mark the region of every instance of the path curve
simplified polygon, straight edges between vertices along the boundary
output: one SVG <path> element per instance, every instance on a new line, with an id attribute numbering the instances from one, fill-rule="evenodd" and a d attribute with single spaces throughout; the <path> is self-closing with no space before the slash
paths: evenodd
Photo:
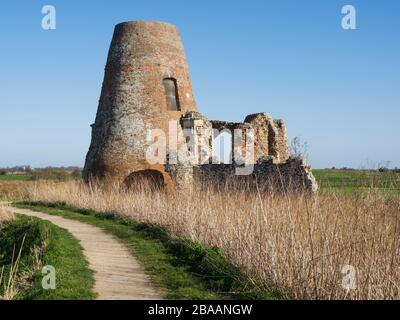
<path id="1" fill-rule="evenodd" d="M 145 300 L 162 299 L 161 295 L 151 283 L 143 268 L 131 254 L 127 248 L 112 236 L 108 234 L 99 228 L 79 221 L 68 219 L 58 216 L 34 211 L 27 209 L 12 208 L 13 212 L 46 220 L 56 225 L 69 231 L 75 238 L 79 240 L 89 264 L 89 268 L 95 271 L 94 277 L 95 281 L 94 291 L 98 294 L 97 300 Z"/>

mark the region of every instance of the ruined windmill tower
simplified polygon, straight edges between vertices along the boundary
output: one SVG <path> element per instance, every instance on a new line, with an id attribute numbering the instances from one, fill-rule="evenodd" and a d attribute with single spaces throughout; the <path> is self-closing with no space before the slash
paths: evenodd
<path id="1" fill-rule="evenodd" d="M 172 191 L 176 188 L 187 190 L 196 182 L 226 185 L 227 182 L 243 182 L 258 192 L 261 186 L 275 190 L 292 186 L 314 192 L 318 187 L 310 170 L 301 157 L 291 157 L 288 142 L 285 123 L 281 120 L 274 120 L 268 113 L 249 114 L 242 123 L 209 120 L 198 112 L 191 85 L 187 63 L 182 43 L 177 28 L 169 24 L 153 21 L 137 21 L 118 24 L 115 28 L 108 56 L 102 90 L 95 122 L 92 126 L 92 140 L 86 159 L 83 175 L 85 182 L 93 179 L 106 181 L 130 187 L 143 184 Z M 252 142 L 253 150 L 251 160 L 246 163 L 251 169 L 245 177 L 238 177 L 237 170 L 240 165 L 236 159 L 227 164 L 212 161 L 216 137 L 225 131 L 234 137 L 238 130 L 243 141 Z M 152 142 L 148 135 L 155 129 L 161 130 L 165 134 L 167 154 L 163 154 L 163 161 L 152 165 L 147 159 L 147 152 Z M 169 142 L 171 121 L 175 121 L 177 131 L 182 133 L 181 140 L 172 136 Z M 170 161 L 180 155 L 189 155 L 200 162 Z M 232 151 L 245 149 L 242 145 L 236 146 L 233 138 L 230 146 Z M 252 131 L 254 135 L 247 137 L 245 130 Z"/>
<path id="2" fill-rule="evenodd" d="M 170 120 L 179 120 L 182 115 L 189 111 L 197 111 L 189 75 L 188 66 L 179 33 L 176 27 L 170 24 L 153 21 L 135 21 L 121 23 L 116 26 L 109 51 L 103 84 L 95 123 L 92 126 L 92 142 L 87 156 L 83 174 L 85 180 L 92 178 L 110 178 L 118 183 L 122 183 L 132 173 L 148 169 L 147 174 L 161 174 L 167 189 L 172 190 L 172 180 L 161 165 L 150 165 L 146 160 L 145 154 L 147 147 L 146 135 L 149 128 L 158 128 L 168 132 L 168 124 Z"/>

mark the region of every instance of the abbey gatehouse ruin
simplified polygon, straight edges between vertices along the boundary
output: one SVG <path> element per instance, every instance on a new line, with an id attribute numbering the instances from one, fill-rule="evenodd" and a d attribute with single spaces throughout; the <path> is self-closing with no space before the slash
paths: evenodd
<path id="1" fill-rule="evenodd" d="M 86 181 L 91 179 L 113 181 L 122 186 L 130 186 L 143 181 L 170 191 L 178 189 L 189 189 L 197 182 L 210 183 L 216 186 L 244 182 L 251 188 L 261 189 L 265 188 L 282 189 L 291 186 L 313 192 L 318 188 L 309 168 L 301 157 L 291 157 L 285 123 L 281 120 L 275 120 L 266 113 L 248 115 L 241 123 L 209 120 L 198 112 L 192 88 L 184 49 L 177 28 L 169 24 L 153 21 L 135 21 L 118 24 L 115 28 L 108 56 L 99 104 L 95 122 L 92 126 L 92 140 L 87 156 L 83 174 Z M 230 134 L 232 163 L 221 163 L 215 155 L 215 141 L 221 133 Z"/>

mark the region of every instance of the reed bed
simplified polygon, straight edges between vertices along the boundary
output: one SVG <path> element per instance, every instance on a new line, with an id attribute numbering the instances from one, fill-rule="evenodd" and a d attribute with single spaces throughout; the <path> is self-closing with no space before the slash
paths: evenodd
<path id="1" fill-rule="evenodd" d="M 74 181 L 59 183 L 40 181 L 30 185 L 24 198 L 32 201 L 65 202 L 69 205 L 104 212 L 112 212 L 141 221 L 150 222 L 168 229 L 174 235 L 181 236 L 208 246 L 216 246 L 222 249 L 231 261 L 242 268 L 254 279 L 262 283 L 266 290 L 279 290 L 292 299 L 399 299 L 400 295 L 400 199 L 390 199 L 371 190 L 358 197 L 350 197 L 334 193 L 321 195 L 272 193 L 266 194 L 245 192 L 238 190 L 227 190 L 217 191 L 211 188 L 197 188 L 192 192 L 178 192 L 171 194 L 159 192 L 131 192 L 111 186 L 107 189 L 90 186 Z"/>

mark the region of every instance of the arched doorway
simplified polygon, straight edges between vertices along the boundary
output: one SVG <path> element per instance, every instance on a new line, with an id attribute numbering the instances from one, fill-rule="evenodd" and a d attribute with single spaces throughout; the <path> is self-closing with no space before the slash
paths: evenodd
<path id="1" fill-rule="evenodd" d="M 142 170 L 131 173 L 123 182 L 124 187 L 131 191 L 146 192 L 159 192 L 165 190 L 164 178 L 162 173 L 156 170 Z"/>

